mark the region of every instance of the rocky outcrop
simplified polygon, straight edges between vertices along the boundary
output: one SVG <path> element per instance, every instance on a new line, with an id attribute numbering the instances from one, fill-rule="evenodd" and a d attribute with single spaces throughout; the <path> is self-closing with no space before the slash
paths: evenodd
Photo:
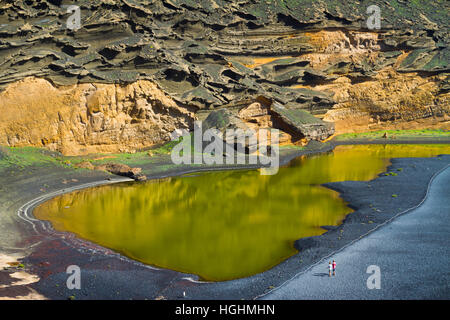
<path id="1" fill-rule="evenodd" d="M 294 136 L 300 135 L 308 140 L 316 140 L 320 141 L 325 139 L 334 134 L 334 127 L 333 123 L 327 123 L 313 116 L 302 109 L 290 108 L 288 104 L 286 107 L 278 103 L 274 103 L 270 111 L 275 115 L 277 123 L 282 123 L 282 128 L 286 127 L 285 131 L 290 132 L 294 132 Z"/>
<path id="2" fill-rule="evenodd" d="M 31 89 L 29 101 L 20 96 L 17 106 L 31 105 L 29 113 L 24 107 L 17 112 L 27 117 L 36 113 L 36 118 L 25 123 L 13 118 L 15 126 L 6 125 L 12 112 L 0 113 L 0 143 L 12 145 L 41 145 L 68 153 L 131 150 L 164 141 L 172 128 L 188 128 L 194 118 L 206 118 L 210 112 L 226 109 L 246 125 L 263 127 L 269 124 L 274 114 L 259 115 L 248 121 L 248 114 L 238 112 L 254 103 L 257 97 L 262 96 L 308 118 L 307 112 L 327 122 L 334 122 L 337 133 L 395 127 L 449 127 L 449 44 L 448 3 L 444 1 L 426 1 L 374 0 L 369 4 L 379 6 L 381 13 L 381 30 L 368 30 L 366 23 L 368 16 L 365 3 L 349 1 L 293 1 L 211 0 L 207 1 L 175 0 L 140 1 L 128 0 L 84 0 L 73 3 L 81 8 L 81 29 L 73 30 L 67 29 L 67 2 L 50 0 L 32 1 L 5 0 L 0 5 L 0 87 L 9 92 L 10 98 L 1 93 L 0 108 L 11 108 L 11 96 L 24 89 L 23 82 L 49 93 L 39 95 L 39 89 Z M 296 128 L 308 139 L 321 139 L 331 132 L 326 125 L 319 121 L 319 126 Z M 37 103 L 43 111 L 62 107 L 63 124 L 59 123 L 56 111 L 49 112 L 48 119 L 37 111 Z M 67 122 L 67 110 L 74 105 L 76 111 Z M 138 90 L 138 94 L 125 97 L 119 93 Z M 166 100 L 160 105 L 154 97 L 155 92 Z M 40 129 L 38 124 L 48 120 L 50 128 Z M 47 81 L 36 85 L 30 82 Z"/>
<path id="3" fill-rule="evenodd" d="M 305 111 L 289 104 L 285 106 L 261 96 L 256 98 L 253 102 L 247 104 L 243 107 L 233 107 L 223 108 L 210 112 L 204 121 L 204 129 L 213 128 L 217 128 L 223 131 L 227 129 L 240 129 L 245 132 L 250 129 L 255 132 L 261 129 L 269 129 L 274 128 L 280 130 L 280 139 L 281 143 L 304 143 L 311 140 L 324 140 L 334 134 L 334 124 L 330 122 L 325 122 Z"/>
<path id="4" fill-rule="evenodd" d="M 147 179 L 145 175 L 142 174 L 142 169 L 140 168 L 132 168 L 127 165 L 121 164 L 112 163 L 108 163 L 106 164 L 100 165 L 96 167 L 95 166 L 95 170 L 100 170 L 109 172 L 116 175 L 127 177 L 131 178 L 137 181 L 144 181 Z"/>
<path id="5" fill-rule="evenodd" d="M 133 179 L 137 181 L 144 181 L 148 178 L 142 173 L 142 168 L 132 168 L 127 165 L 118 163 L 107 163 L 94 166 L 91 162 L 87 161 L 82 161 L 84 162 L 79 163 L 74 167 L 82 169 L 94 170 L 105 171 L 117 175 L 127 177 Z"/>
<path id="6" fill-rule="evenodd" d="M 59 151 L 67 155 L 74 155 L 98 152 L 128 152 L 170 140 L 170 133 L 177 128 L 190 128 L 194 118 L 192 112 L 180 107 L 154 84 L 145 80 L 140 80 L 128 85 L 92 83 L 58 87 L 43 79 L 27 78 L 8 86 L 0 95 L 1 107 L 0 128 L 0 144 L 11 146 L 25 146 L 29 145 L 40 146 Z"/>

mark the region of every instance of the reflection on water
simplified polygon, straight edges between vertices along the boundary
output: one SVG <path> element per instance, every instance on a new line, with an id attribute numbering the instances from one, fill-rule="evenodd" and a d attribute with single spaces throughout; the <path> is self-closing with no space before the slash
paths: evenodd
<path id="1" fill-rule="evenodd" d="M 264 271 L 296 253 L 293 242 L 299 238 L 322 234 L 324 230 L 318 227 L 325 225 L 337 225 L 351 211 L 334 191 L 321 187 L 321 183 L 349 180 L 369 180 L 385 170 L 391 157 L 425 157 L 450 152 L 449 145 L 360 145 L 356 146 L 339 146 L 331 153 L 308 157 L 301 157 L 296 159 L 273 176 L 260 175 L 257 170 L 211 172 L 150 181 L 145 183 L 129 183 L 92 188 L 60 196 L 45 203 L 33 211 L 37 218 L 51 221 L 56 230 L 73 232 L 79 236 L 120 252 L 129 257 L 149 264 L 198 275 L 205 280 L 219 281 L 245 277 Z"/>

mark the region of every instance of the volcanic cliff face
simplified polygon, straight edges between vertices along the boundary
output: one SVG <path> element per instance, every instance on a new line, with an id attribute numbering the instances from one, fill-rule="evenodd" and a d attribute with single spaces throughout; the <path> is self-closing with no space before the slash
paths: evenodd
<path id="1" fill-rule="evenodd" d="M 136 1 L 132 0 L 84 1 L 23 1 L 8 0 L 0 2 L 0 84 L 3 90 L 0 94 L 0 145 L 40 145 L 72 154 L 102 151 L 127 151 L 165 141 L 173 128 L 192 128 L 193 119 L 228 119 L 227 127 L 276 127 L 282 129 L 292 142 L 313 139 L 321 140 L 334 133 L 386 128 L 448 127 L 449 105 L 449 6 L 447 1 L 356 1 L 348 2 L 300 0 L 207 0 L 203 1 L 175 0 Z M 67 28 L 67 6 L 73 4 L 80 6 L 81 28 L 73 31 Z M 380 6 L 381 29 L 369 30 L 366 23 L 369 16 L 365 11 L 370 4 Z"/>
<path id="2" fill-rule="evenodd" d="M 178 128 L 188 128 L 193 125 L 194 114 L 179 106 L 152 83 L 146 80 L 140 80 L 127 85 L 90 83 L 69 85 L 56 88 L 45 79 L 27 78 L 9 85 L 0 95 L 2 114 L 0 124 L 0 144 L 12 146 L 43 146 L 71 155 L 99 152 L 128 152 L 171 139 L 169 134 Z"/>

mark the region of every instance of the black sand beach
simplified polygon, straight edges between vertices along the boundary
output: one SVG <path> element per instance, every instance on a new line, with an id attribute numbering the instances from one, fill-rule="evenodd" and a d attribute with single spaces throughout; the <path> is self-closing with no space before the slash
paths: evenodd
<path id="1" fill-rule="evenodd" d="M 420 299 L 447 300 L 450 293 L 450 275 L 447 269 L 449 259 L 448 248 L 445 244 L 450 232 L 450 222 L 448 218 L 450 213 L 449 193 L 450 175 L 450 165 L 443 169 L 432 180 L 426 197 L 422 203 L 416 208 L 403 213 L 360 240 L 355 242 L 324 259 L 267 294 L 260 298 L 265 299 L 331 299 L 335 300 L 366 299 Z M 330 277 L 327 271 L 328 263 L 331 259 L 337 261 L 336 275 Z M 376 271 L 378 280 L 373 279 Z"/>
<path id="2" fill-rule="evenodd" d="M 248 278 L 216 283 L 198 282 L 196 276 L 184 274 L 169 270 L 153 268 L 131 260 L 109 250 L 76 238 L 71 235 L 42 230 L 42 224 L 36 224 L 39 234 L 34 231 L 33 225 L 17 216 L 17 211 L 26 203 L 40 196 L 63 189 L 67 192 L 83 184 L 100 182 L 111 183 L 115 177 L 105 173 L 94 171 L 71 171 L 49 167 L 45 169 L 40 168 L 26 172 L 17 172 L 1 177 L 2 185 L 7 185 L 7 192 L 2 192 L 2 239 L 0 251 L 7 255 L 19 253 L 25 257 L 19 260 L 24 266 L 25 273 L 39 276 L 39 281 L 23 285 L 11 285 L 11 280 L 7 276 L 14 272 L 10 269 L 1 271 L 1 284 L 8 284 L 0 290 L 0 297 L 26 297 L 28 293 L 36 292 L 49 299 L 67 299 L 71 297 L 78 299 L 254 299 L 275 288 L 320 260 L 364 235 L 397 214 L 417 205 L 424 199 L 430 181 L 434 175 L 450 163 L 450 155 L 445 155 L 433 158 L 411 158 L 393 159 L 389 170 L 404 168 L 396 177 L 382 175 L 371 181 L 331 183 L 325 186 L 340 192 L 342 197 L 355 211 L 347 216 L 343 223 L 336 227 L 323 227 L 330 231 L 320 236 L 297 241 L 296 246 L 300 252 L 271 269 Z M 66 268 L 70 265 L 79 265 L 82 271 L 82 289 L 75 292 L 67 289 L 65 284 L 67 279 Z M 302 153 L 313 153 L 317 150 L 305 151 L 283 156 L 282 165 Z M 317 149 L 323 152 L 333 149 L 334 144 L 329 144 Z M 168 173 L 174 175 L 193 170 L 191 167 Z M 41 185 L 46 185 L 46 190 L 42 191 Z M 390 197 L 397 193 L 398 198 Z M 152 178 L 158 178 L 156 173 Z"/>

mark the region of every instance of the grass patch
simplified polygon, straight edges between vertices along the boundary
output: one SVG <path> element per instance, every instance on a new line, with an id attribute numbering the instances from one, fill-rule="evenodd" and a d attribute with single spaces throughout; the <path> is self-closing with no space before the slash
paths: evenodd
<path id="1" fill-rule="evenodd" d="M 85 157 L 75 157 L 74 161 L 78 162 L 87 161 L 91 162 L 93 165 L 97 165 L 111 162 L 125 164 L 131 166 L 138 166 L 144 162 L 147 163 L 152 162 L 152 158 L 158 158 L 169 155 L 172 150 L 179 142 L 178 140 L 174 140 L 160 146 L 150 148 L 143 151 L 132 153 L 103 154 L 90 155 L 88 159 Z"/>
<path id="2" fill-rule="evenodd" d="M 16 170 L 20 170 L 30 166 L 56 166 L 74 168 L 79 163 L 87 161 L 95 165 L 111 162 L 126 164 L 132 166 L 144 162 L 151 162 L 151 157 L 155 156 L 168 155 L 173 148 L 177 143 L 177 141 L 171 141 L 163 145 L 144 151 L 133 153 L 101 154 L 94 154 L 83 156 L 64 156 L 57 152 L 53 152 L 43 148 L 33 147 L 12 147 L 0 146 L 0 169 Z"/>
<path id="3" fill-rule="evenodd" d="M 305 146 L 295 145 L 280 145 L 279 148 L 280 151 L 287 150 L 297 150 L 295 151 L 305 150 L 306 148 Z"/>
<path id="4" fill-rule="evenodd" d="M 0 168 L 6 168 L 14 166 L 21 168 L 34 165 L 54 165 L 63 166 L 68 164 L 63 163 L 56 153 L 43 149 L 35 147 L 0 147 Z"/>
<path id="5" fill-rule="evenodd" d="M 441 129 L 423 129 L 419 130 L 384 130 L 367 132 L 357 133 L 348 133 L 339 135 L 334 138 L 338 141 L 343 141 L 357 139 L 384 139 L 383 137 L 386 133 L 387 137 L 386 140 L 404 138 L 450 138 L 450 131 Z"/>

